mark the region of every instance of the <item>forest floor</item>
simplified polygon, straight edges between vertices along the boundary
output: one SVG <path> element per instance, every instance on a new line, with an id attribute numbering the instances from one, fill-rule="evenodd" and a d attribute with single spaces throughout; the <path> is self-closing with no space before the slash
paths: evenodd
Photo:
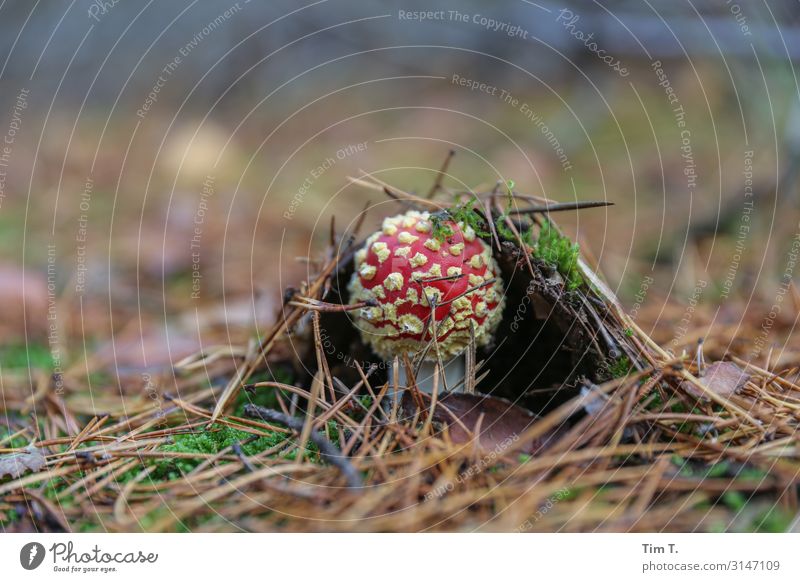
<path id="1" fill-rule="evenodd" d="M 788 531 L 797 515 L 800 467 L 800 346 L 791 333 L 800 314 L 800 294 L 791 283 L 774 318 L 768 303 L 739 300 L 687 304 L 656 296 L 628 311 L 620 329 L 638 351 L 636 364 L 623 356 L 609 363 L 605 380 L 582 394 L 572 384 L 570 396 L 536 413 L 533 423 L 505 426 L 487 443 L 474 423 L 460 437 L 436 413 L 436 400 L 410 413 L 393 396 L 393 382 L 364 369 L 349 383 L 327 370 L 317 311 L 294 306 L 302 295 L 319 298 L 330 279 L 332 257 L 323 245 L 293 273 L 301 275 L 290 282 L 270 280 L 263 296 L 248 294 L 246 284 L 221 303 L 208 301 L 199 307 L 191 301 L 192 271 L 170 268 L 169 241 L 140 241 L 136 267 L 123 254 L 110 268 L 124 278 L 143 271 L 142 287 L 95 289 L 94 299 L 59 296 L 60 349 L 55 351 L 46 325 L 26 339 L 0 348 L 0 387 L 4 414 L 0 424 L 0 522 L 7 531 Z M 27 314 L 47 308 L 46 286 L 39 297 L 26 298 Z M 113 320 L 128 322 L 108 340 L 101 339 Z M 244 280 L 252 275 L 243 264 L 238 271 Z M 504 422 L 485 414 L 479 422 Z"/>

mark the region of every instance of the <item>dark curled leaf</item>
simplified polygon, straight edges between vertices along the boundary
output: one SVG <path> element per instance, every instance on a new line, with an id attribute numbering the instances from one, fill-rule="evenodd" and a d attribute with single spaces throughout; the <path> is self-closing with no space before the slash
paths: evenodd
<path id="1" fill-rule="evenodd" d="M 455 393 L 442 394 L 437 401 L 432 420 L 435 424 L 448 427 L 451 440 L 457 444 L 469 442 L 476 429 L 480 428 L 479 442 L 482 449 L 491 450 L 507 447 L 521 436 L 538 419 L 533 413 L 504 399 L 487 395 Z M 534 454 L 548 444 L 553 437 L 551 433 L 517 448 L 521 453 Z M 405 417 L 411 417 L 418 411 L 410 391 L 405 391 L 401 403 Z M 430 406 L 432 396 L 420 392 L 426 413 Z"/>

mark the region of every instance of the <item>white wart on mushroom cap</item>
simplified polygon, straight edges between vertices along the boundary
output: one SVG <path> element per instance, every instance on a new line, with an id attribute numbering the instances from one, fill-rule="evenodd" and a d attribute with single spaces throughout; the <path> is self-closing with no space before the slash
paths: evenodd
<path id="1" fill-rule="evenodd" d="M 356 311 L 355 323 L 364 339 L 378 355 L 387 360 L 402 353 L 413 354 L 422 350 L 431 341 L 436 328 L 439 352 L 446 360 L 462 353 L 469 343 L 472 325 L 477 345 L 486 345 L 492 337 L 501 319 L 504 302 L 503 289 L 498 266 L 488 245 L 481 240 L 470 226 L 442 219 L 448 236 L 435 237 L 429 212 L 410 211 L 404 214 L 384 219 L 381 230 L 368 237 L 364 246 L 355 254 L 355 271 L 349 285 L 351 305 L 372 299 L 377 305 Z M 428 360 L 436 360 L 436 351 L 432 349 L 427 355 Z"/>

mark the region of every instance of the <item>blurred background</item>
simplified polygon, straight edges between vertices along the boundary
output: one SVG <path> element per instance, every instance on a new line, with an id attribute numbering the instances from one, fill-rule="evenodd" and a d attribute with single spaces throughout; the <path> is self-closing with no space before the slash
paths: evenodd
<path id="1" fill-rule="evenodd" d="M 669 339 L 689 309 L 701 336 L 715 325 L 734 325 L 748 309 L 764 317 L 785 286 L 795 298 L 793 282 L 799 214 L 796 200 L 800 137 L 796 60 L 800 55 L 800 7 L 795 1 L 586 1 L 555 3 L 544 0 L 402 2 L 333 0 L 309 2 L 71 0 L 57 3 L 10 0 L 0 6 L 0 322 L 5 367 L 28 365 L 40 356 L 57 367 L 113 365 L 115 369 L 158 367 L 209 343 L 238 344 L 269 325 L 284 288 L 298 283 L 311 267 L 298 257 L 320 257 L 334 216 L 340 233 L 371 202 L 370 223 L 397 209 L 388 200 L 347 182 L 363 170 L 408 191 L 427 191 L 449 149 L 455 150 L 447 185 L 490 188 L 499 180 L 513 180 L 518 191 L 559 201 L 608 199 L 615 205 L 557 217 L 643 325 Z"/>

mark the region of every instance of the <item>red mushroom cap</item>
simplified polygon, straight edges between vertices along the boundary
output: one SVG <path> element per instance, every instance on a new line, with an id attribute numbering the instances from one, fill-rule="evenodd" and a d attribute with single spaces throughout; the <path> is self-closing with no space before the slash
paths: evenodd
<path id="1" fill-rule="evenodd" d="M 443 219 L 451 234 L 437 239 L 433 234 L 433 226 L 429 212 L 410 211 L 405 214 L 384 219 L 381 230 L 368 237 L 364 246 L 355 255 L 355 271 L 349 285 L 351 304 L 372 300 L 378 304 L 374 307 L 366 307 L 357 312 L 356 322 L 366 343 L 370 344 L 377 354 L 387 360 L 402 353 L 417 353 L 431 341 L 436 328 L 438 349 L 443 358 L 450 358 L 462 352 L 469 344 L 472 325 L 477 345 L 485 345 L 491 338 L 501 318 L 504 300 L 498 266 L 487 246 L 470 226 Z M 427 353 L 428 360 L 436 360 L 436 349 Z"/>

